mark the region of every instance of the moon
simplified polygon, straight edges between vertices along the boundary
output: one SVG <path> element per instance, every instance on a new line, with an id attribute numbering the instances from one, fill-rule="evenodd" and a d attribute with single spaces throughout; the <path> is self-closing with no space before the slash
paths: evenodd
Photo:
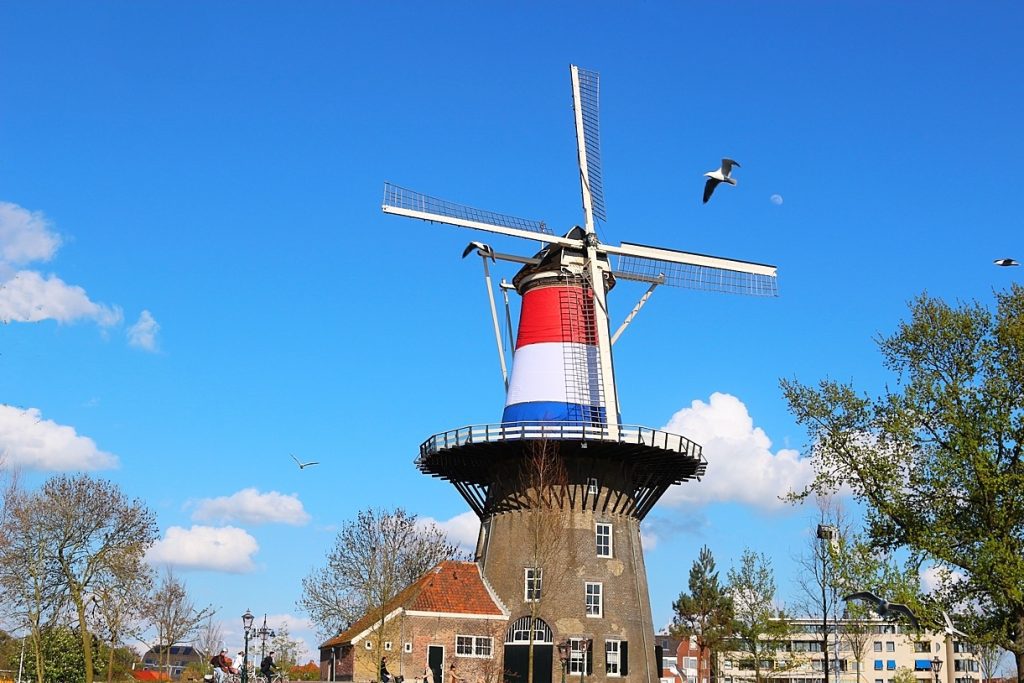
<path id="1" fill-rule="evenodd" d="M 784 201 L 783 197 L 779 194 L 772 194 L 770 197 L 770 202 L 778 206 L 778 205 L 782 205 Z"/>

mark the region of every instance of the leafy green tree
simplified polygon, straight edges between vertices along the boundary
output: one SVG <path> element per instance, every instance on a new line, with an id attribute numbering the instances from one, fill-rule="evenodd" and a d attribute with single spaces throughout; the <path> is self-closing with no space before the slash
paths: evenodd
<path id="1" fill-rule="evenodd" d="M 47 627 L 40 632 L 41 658 L 31 649 L 26 649 L 24 666 L 25 670 L 24 675 L 29 678 L 35 678 L 46 683 L 80 683 L 85 681 L 85 663 L 79 635 L 69 628 L 63 627 Z M 94 648 L 90 644 L 90 652 L 95 654 Z M 41 660 L 42 666 L 38 665 Z"/>
<path id="2" fill-rule="evenodd" d="M 846 486 L 865 505 L 872 546 L 885 550 L 907 547 L 917 561 L 929 561 L 949 571 L 935 597 L 946 605 L 976 604 L 982 617 L 978 635 L 990 634 L 1016 658 L 1018 682 L 1024 683 L 1024 363 L 1024 288 L 1017 285 L 997 294 L 994 313 L 976 302 L 953 306 L 924 294 L 910 304 L 910 316 L 893 335 L 877 339 L 885 367 L 895 374 L 896 384 L 875 398 L 860 394 L 851 384 L 825 380 L 812 387 L 791 379 L 780 382 L 793 415 L 809 432 L 815 479 L 800 495 L 827 493 Z"/>
<path id="3" fill-rule="evenodd" d="M 705 545 L 690 568 L 688 587 L 690 592 L 682 592 L 673 604 L 674 615 L 671 632 L 674 636 L 695 639 L 698 649 L 697 682 L 704 681 L 706 672 L 701 670 L 706 659 L 714 663 L 716 653 L 731 635 L 733 623 L 733 603 L 725 588 L 720 582 L 712 551 Z"/>
<path id="4" fill-rule="evenodd" d="M 800 664 L 794 659 L 779 660 L 776 656 L 786 643 L 791 632 L 791 626 L 784 612 L 775 607 L 776 586 L 773 569 L 767 555 L 756 553 L 748 548 L 744 550 L 739 568 L 731 568 L 728 573 L 728 593 L 733 603 L 733 636 L 731 648 L 743 662 L 748 662 L 755 675 L 755 683 L 761 683 L 793 669 Z"/>

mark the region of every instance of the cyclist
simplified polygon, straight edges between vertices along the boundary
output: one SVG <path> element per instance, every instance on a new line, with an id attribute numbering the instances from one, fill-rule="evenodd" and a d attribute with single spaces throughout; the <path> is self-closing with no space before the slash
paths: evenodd
<path id="1" fill-rule="evenodd" d="M 210 662 L 213 667 L 214 676 L 216 683 L 224 683 L 229 672 L 230 664 L 227 655 L 227 649 L 221 649 L 218 655 L 211 658 Z"/>
<path id="2" fill-rule="evenodd" d="M 266 679 L 267 683 L 270 683 L 271 678 L 277 670 L 277 667 L 273 659 L 274 652 L 270 651 L 262 660 L 260 666 L 260 671 Z"/>

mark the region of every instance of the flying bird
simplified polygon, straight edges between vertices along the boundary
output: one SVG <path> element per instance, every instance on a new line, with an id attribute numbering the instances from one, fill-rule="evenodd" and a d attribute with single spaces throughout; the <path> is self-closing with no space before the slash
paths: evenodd
<path id="1" fill-rule="evenodd" d="M 737 185 L 737 181 L 731 177 L 731 173 L 733 166 L 740 167 L 739 163 L 731 159 L 723 158 L 721 167 L 717 170 L 706 173 L 703 175 L 708 178 L 705 185 L 703 196 L 703 203 L 707 203 L 716 187 L 722 182 L 735 186 Z"/>
<path id="2" fill-rule="evenodd" d="M 1001 259 L 995 259 L 994 264 L 1001 267 L 1020 266 L 1019 262 L 1012 258 L 1003 258 Z"/>
<path id="3" fill-rule="evenodd" d="M 312 461 L 303 463 L 297 459 L 292 453 L 289 454 L 296 463 L 299 466 L 300 470 L 310 466 L 319 464 L 319 461 Z"/>
<path id="4" fill-rule="evenodd" d="M 919 628 L 918 622 L 914 614 L 907 605 L 900 603 L 894 603 L 879 597 L 868 591 L 856 592 L 844 597 L 844 601 L 859 600 L 869 603 L 873 610 L 883 619 L 892 619 L 902 615 L 908 619 L 915 629 Z"/>
<path id="5" fill-rule="evenodd" d="M 493 262 L 495 259 L 494 252 L 491 246 L 477 241 L 473 241 L 468 244 L 463 253 L 462 257 L 464 258 L 475 250 L 484 257 L 489 257 Z"/>
<path id="6" fill-rule="evenodd" d="M 943 633 L 950 636 L 957 635 L 963 638 L 968 638 L 967 634 L 955 628 L 949 616 L 945 611 L 941 611 L 942 616 L 945 623 L 945 627 Z"/>

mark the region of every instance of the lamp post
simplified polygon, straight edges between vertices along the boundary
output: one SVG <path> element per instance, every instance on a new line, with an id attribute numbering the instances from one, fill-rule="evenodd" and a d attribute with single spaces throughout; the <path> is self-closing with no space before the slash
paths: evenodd
<path id="1" fill-rule="evenodd" d="M 565 683 L 566 675 L 566 671 L 569 654 L 569 649 L 570 645 L 567 640 L 563 640 L 556 645 L 558 651 L 558 655 L 561 666 L 561 683 Z"/>
<path id="2" fill-rule="evenodd" d="M 943 663 L 937 655 L 932 659 L 932 668 L 934 675 L 935 683 L 939 683 L 939 676 Z"/>
<path id="3" fill-rule="evenodd" d="M 262 627 L 255 631 L 255 635 L 259 636 L 261 640 L 261 648 L 260 653 L 261 661 L 265 654 L 265 648 L 266 640 L 268 637 L 272 638 L 276 636 L 274 629 L 268 629 L 266 625 L 266 614 L 265 614 Z"/>
<path id="4" fill-rule="evenodd" d="M 244 641 L 243 662 L 241 678 L 242 683 L 248 683 L 248 643 L 254 617 L 248 608 L 242 616 L 244 635 Z"/>

